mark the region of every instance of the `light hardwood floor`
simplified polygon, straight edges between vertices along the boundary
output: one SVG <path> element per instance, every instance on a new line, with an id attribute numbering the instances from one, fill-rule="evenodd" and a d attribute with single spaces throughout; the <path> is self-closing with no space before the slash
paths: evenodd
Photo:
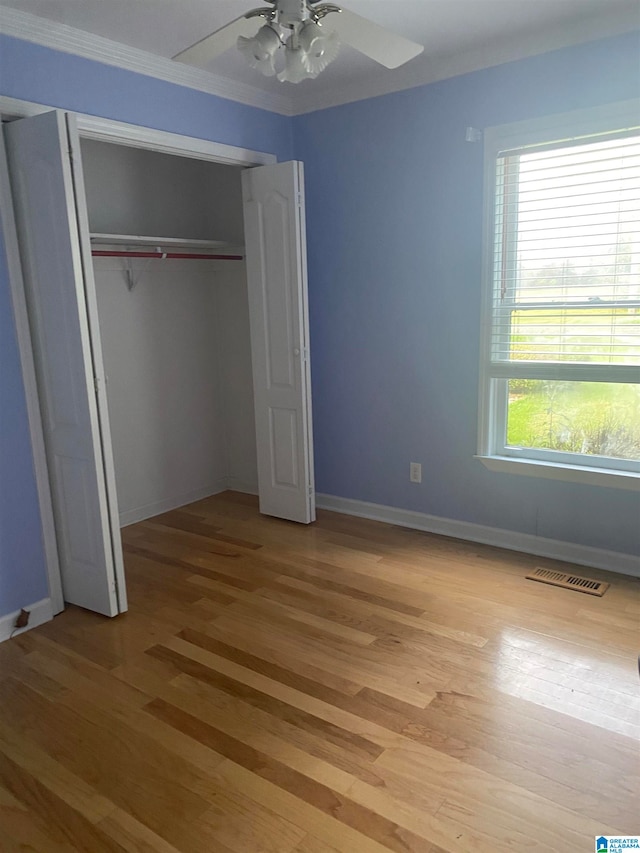
<path id="1" fill-rule="evenodd" d="M 594 835 L 640 833 L 638 742 L 640 728 L 638 688 L 640 583 L 580 568 L 579 573 L 609 579 L 613 585 L 602 599 L 524 580 L 529 568 L 558 563 L 326 512 L 310 528 L 259 516 L 254 498 L 228 492 L 123 530 L 131 612 L 112 621 L 71 607 L 52 622 L 0 645 L 0 851 L 169 853 L 382 853 L 388 851 L 467 853 L 546 851 L 581 853 L 594 850 Z"/>

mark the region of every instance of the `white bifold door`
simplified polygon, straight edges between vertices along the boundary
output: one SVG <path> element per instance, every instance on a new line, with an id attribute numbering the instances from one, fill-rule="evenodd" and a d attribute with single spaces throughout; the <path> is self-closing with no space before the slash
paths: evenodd
<path id="1" fill-rule="evenodd" d="M 260 509 L 263 513 L 304 523 L 315 521 L 315 497 L 313 461 L 305 234 L 303 164 L 293 161 L 249 169 L 243 173 L 243 193 L 257 447 Z"/>
<path id="2" fill-rule="evenodd" d="M 78 137 L 72 117 L 58 111 L 10 123 L 5 128 L 7 149 L 38 386 L 64 600 L 111 617 L 127 609 L 116 496 L 88 228 Z"/>
<path id="3" fill-rule="evenodd" d="M 8 123 L 5 134 L 37 379 L 64 600 L 111 617 L 126 610 L 127 604 L 114 471 L 79 138 L 74 118 L 59 111 Z M 243 175 L 247 266 L 254 388 L 260 507 L 263 513 L 304 523 L 315 520 L 303 187 L 302 163 L 292 162 L 246 169 Z"/>

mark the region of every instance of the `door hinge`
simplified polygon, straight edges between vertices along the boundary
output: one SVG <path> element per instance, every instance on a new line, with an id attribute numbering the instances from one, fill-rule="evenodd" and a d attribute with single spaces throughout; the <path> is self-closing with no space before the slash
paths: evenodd
<path id="1" fill-rule="evenodd" d="M 94 376 L 94 389 L 96 394 L 99 394 L 99 378 L 96 376 Z"/>

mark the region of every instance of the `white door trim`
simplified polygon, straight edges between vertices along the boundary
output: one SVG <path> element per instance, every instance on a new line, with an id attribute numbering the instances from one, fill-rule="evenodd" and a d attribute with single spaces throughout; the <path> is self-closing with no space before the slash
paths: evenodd
<path id="1" fill-rule="evenodd" d="M 51 490 L 45 452 L 40 403 L 35 376 L 32 341 L 27 312 L 6 158 L 3 138 L 0 147 L 0 224 L 5 241 L 10 288 L 13 303 L 18 346 L 22 370 L 41 519 L 49 591 L 54 615 L 64 609 L 58 553 L 51 498 Z M 148 149 L 190 158 L 247 167 L 278 162 L 276 155 L 154 129 L 98 117 L 77 113 L 76 117 L 78 129 L 81 137 Z M 0 95 L 0 119 L 15 119 L 33 116 L 61 108 L 7 97 Z"/>
<path id="2" fill-rule="evenodd" d="M 151 149 L 159 152 L 231 165 L 248 166 L 265 165 L 277 162 L 277 157 L 271 154 L 154 129 L 77 113 L 77 126 L 81 137 L 135 147 Z"/>

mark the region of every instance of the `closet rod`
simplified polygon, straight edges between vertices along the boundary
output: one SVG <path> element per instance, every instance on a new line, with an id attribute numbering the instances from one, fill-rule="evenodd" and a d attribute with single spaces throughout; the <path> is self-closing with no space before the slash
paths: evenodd
<path id="1" fill-rule="evenodd" d="M 92 250 L 92 257 L 116 257 L 133 258 L 166 259 L 186 259 L 209 260 L 233 260 L 238 261 L 244 259 L 242 255 L 204 254 L 198 253 L 164 252 L 119 251 L 112 251 Z"/>

